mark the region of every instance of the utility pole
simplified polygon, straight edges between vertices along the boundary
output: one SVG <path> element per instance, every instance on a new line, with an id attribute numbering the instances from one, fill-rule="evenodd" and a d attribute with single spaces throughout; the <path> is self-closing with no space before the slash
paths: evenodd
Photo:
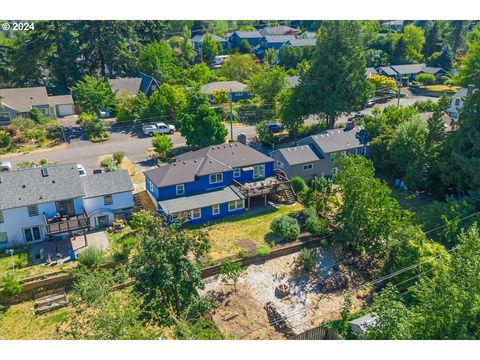
<path id="1" fill-rule="evenodd" d="M 399 108 L 400 104 L 400 96 L 402 84 L 402 80 L 401 79 L 398 86 L 397 97 L 397 108 Z"/>
<path id="2" fill-rule="evenodd" d="M 229 103 L 230 110 L 229 114 L 230 120 L 230 125 L 231 141 L 233 141 L 234 140 L 233 135 L 233 112 L 232 95 L 232 91 L 230 88 L 229 97 Z"/>
<path id="3" fill-rule="evenodd" d="M 14 257 L 13 258 L 14 251 L 13 249 L 9 249 L 8 252 L 10 253 L 12 262 L 12 266 L 14 277 L 16 278 L 15 264 Z"/>

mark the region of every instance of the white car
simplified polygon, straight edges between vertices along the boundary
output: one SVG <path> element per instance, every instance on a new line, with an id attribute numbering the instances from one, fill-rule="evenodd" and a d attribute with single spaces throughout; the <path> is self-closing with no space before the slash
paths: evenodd
<path id="1" fill-rule="evenodd" d="M 81 164 L 77 164 L 77 167 L 80 177 L 86 176 L 87 174 L 85 169 L 83 165 Z"/>
<path id="2" fill-rule="evenodd" d="M 0 162 L 0 172 L 6 171 L 10 171 L 12 170 L 12 166 L 11 162 L 7 161 L 2 161 L 4 162 Z"/>
<path id="3" fill-rule="evenodd" d="M 153 124 L 150 124 L 142 126 L 142 130 L 145 135 L 152 136 L 156 133 L 163 134 L 172 134 L 176 131 L 175 126 L 171 125 L 167 125 L 164 123 L 157 123 Z"/>

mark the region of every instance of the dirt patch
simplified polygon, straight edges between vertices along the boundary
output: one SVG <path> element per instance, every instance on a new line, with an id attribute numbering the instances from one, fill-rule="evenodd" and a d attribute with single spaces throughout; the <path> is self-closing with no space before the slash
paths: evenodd
<path id="1" fill-rule="evenodd" d="M 248 252 L 254 252 L 257 246 L 255 242 L 254 242 L 250 239 L 243 239 L 238 241 L 237 240 L 237 245 Z"/>
<path id="2" fill-rule="evenodd" d="M 222 283 L 218 278 L 210 278 L 206 285 L 205 293 L 209 292 L 215 296 L 217 300 L 216 307 L 212 314 L 214 320 L 221 332 L 225 335 L 233 335 L 239 338 L 250 339 L 283 339 L 340 317 L 340 310 L 344 298 L 343 294 L 345 289 L 361 282 L 361 277 L 355 272 L 334 266 L 336 261 L 331 255 L 329 251 L 321 250 L 317 253 L 318 266 L 316 271 L 308 274 L 298 268 L 296 261 L 298 254 L 292 254 L 250 266 L 237 285 L 237 292 L 233 292 L 233 285 Z M 348 276 L 349 281 L 343 283 L 346 288 L 326 291 L 322 285 L 328 280 Z M 355 308 L 362 304 L 360 294 L 354 294 L 353 299 Z"/>
<path id="3" fill-rule="evenodd" d="M 139 209 L 150 210 L 156 212 L 157 210 L 154 203 L 153 202 L 152 198 L 148 195 L 147 191 L 143 189 L 137 189 L 134 194 L 134 199 L 135 207 Z"/>

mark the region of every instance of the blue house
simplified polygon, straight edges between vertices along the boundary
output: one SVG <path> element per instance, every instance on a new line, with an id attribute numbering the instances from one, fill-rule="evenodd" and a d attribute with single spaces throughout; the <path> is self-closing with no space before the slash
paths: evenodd
<path id="1" fill-rule="evenodd" d="M 212 146 L 178 156 L 175 162 L 146 172 L 146 189 L 155 202 L 159 213 L 170 220 L 182 216 L 192 223 L 200 223 L 243 212 L 251 206 L 251 198 L 263 197 L 266 205 L 268 197 L 285 195 L 285 198 L 289 197 L 285 192 L 291 191 L 290 183 L 284 174 L 273 170 L 273 159 L 239 142 Z"/>
<path id="2" fill-rule="evenodd" d="M 261 43 L 263 39 L 263 35 L 258 31 L 254 30 L 256 31 L 236 31 L 231 35 L 230 40 L 231 43 L 233 48 L 238 48 L 242 40 L 246 40 L 250 45 L 252 48 L 255 47 Z"/>
<path id="3" fill-rule="evenodd" d="M 196 52 L 200 52 L 201 46 L 205 36 L 207 33 L 204 34 L 198 34 L 191 38 L 191 41 L 193 45 Z M 212 38 L 214 41 L 218 42 L 223 46 L 221 47 L 225 50 L 229 48 L 229 41 L 215 34 L 209 33 L 208 33 Z"/>

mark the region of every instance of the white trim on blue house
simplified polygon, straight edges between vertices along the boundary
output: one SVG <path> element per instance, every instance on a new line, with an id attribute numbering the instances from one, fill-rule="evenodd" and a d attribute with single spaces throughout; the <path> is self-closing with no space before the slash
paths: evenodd
<path id="1" fill-rule="evenodd" d="M 241 176 L 241 168 L 234 168 L 233 171 L 233 178 L 237 178 Z"/>
<path id="2" fill-rule="evenodd" d="M 213 184 L 222 183 L 223 181 L 223 173 L 214 173 L 209 175 L 209 184 Z M 214 177 L 214 179 L 212 182 L 212 177 Z"/>
<path id="3" fill-rule="evenodd" d="M 184 184 L 177 184 L 176 187 L 176 194 L 177 196 L 184 195 L 185 193 L 185 188 Z M 182 190 L 179 190 L 180 189 Z"/>

